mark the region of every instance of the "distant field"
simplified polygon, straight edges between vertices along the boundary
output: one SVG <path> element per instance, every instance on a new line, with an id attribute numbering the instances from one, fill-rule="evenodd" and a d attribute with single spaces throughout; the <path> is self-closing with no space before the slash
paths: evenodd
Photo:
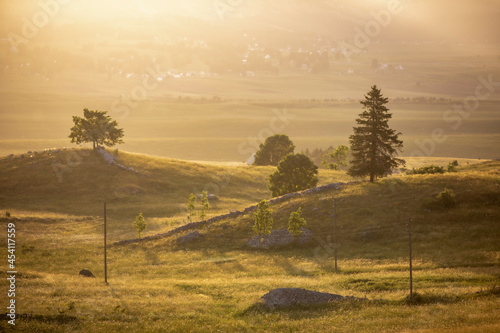
<path id="1" fill-rule="evenodd" d="M 378 84 L 385 96 L 392 98 L 430 97 L 434 102 L 405 103 L 391 102 L 389 107 L 393 115 L 390 125 L 402 133 L 405 144 L 403 155 L 410 156 L 418 149 L 426 156 L 438 156 L 472 158 L 500 158 L 500 90 L 495 87 L 487 99 L 479 103 L 475 112 L 457 119 L 457 113 L 450 113 L 456 103 L 463 104 L 467 97 L 474 95 L 482 77 L 498 82 L 500 78 L 500 68 L 495 51 L 487 51 L 478 46 L 425 44 L 404 46 L 388 43 L 372 46 L 368 53 L 358 56 L 351 63 L 342 58 L 331 62 L 328 73 L 315 75 L 300 70 L 284 69 L 277 75 L 257 72 L 255 77 L 243 77 L 236 73 L 225 73 L 215 76 L 178 79 L 168 79 L 139 99 L 133 99 L 133 92 L 143 85 L 143 78 L 127 79 L 123 76 L 108 78 L 106 74 L 69 71 L 62 72 L 50 79 L 13 73 L 1 73 L 2 85 L 0 89 L 0 156 L 53 147 L 70 146 L 68 137 L 73 115 L 81 115 L 83 108 L 107 110 L 125 131 L 125 144 L 118 147 L 123 150 L 182 159 L 217 161 L 246 161 L 262 139 L 276 132 L 284 133 L 290 136 L 299 150 L 329 147 L 347 143 L 357 116 L 362 111 L 358 102 L 373 84 Z M 375 57 L 380 63 L 401 64 L 405 70 L 389 72 L 375 72 L 371 67 L 371 62 Z M 447 140 L 433 145 L 428 142 L 434 129 L 442 129 Z M 345 75 L 348 69 L 355 71 L 352 75 Z"/>
<path id="2" fill-rule="evenodd" d="M 115 147 L 123 150 L 182 159 L 216 161 L 246 161 L 266 137 L 275 133 L 285 133 L 295 142 L 298 151 L 347 144 L 357 117 L 361 110 L 358 103 L 288 102 L 276 103 L 232 101 L 217 103 L 190 103 L 168 102 L 160 100 L 155 102 L 141 104 L 119 123 L 125 130 L 125 144 Z M 500 115 L 497 111 L 500 105 L 499 101 L 491 101 L 481 104 L 481 109 L 467 119 L 455 130 L 453 124 L 443 120 L 443 115 L 454 103 L 407 104 L 401 103 L 389 104 L 393 117 L 390 125 L 402 132 L 405 145 L 402 155 L 411 156 L 417 150 L 423 155 L 469 158 L 500 158 Z M 45 110 L 33 111 L 29 108 L 21 109 L 14 113 L 1 113 L 0 156 L 54 147 L 71 147 L 68 137 L 72 115 L 80 115 L 85 104 L 79 106 L 62 105 L 46 114 Z M 432 144 L 431 135 L 435 129 L 442 129 L 446 138 Z M 5 95 L 1 103 L 5 104 L 10 97 Z"/>

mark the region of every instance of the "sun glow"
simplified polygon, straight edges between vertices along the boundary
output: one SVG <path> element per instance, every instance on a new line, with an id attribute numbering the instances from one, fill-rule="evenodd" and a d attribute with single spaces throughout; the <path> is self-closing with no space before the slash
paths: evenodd
<path id="1" fill-rule="evenodd" d="M 272 101 L 279 108 L 291 100 L 359 100 L 371 84 L 380 82 L 388 96 L 402 98 L 464 99 L 471 94 L 479 75 L 496 77 L 499 52 L 497 25 L 498 1 L 464 2 L 451 1 L 339 0 L 294 1 L 206 0 L 170 1 L 148 0 L 46 0 L 36 1 L 21 0 L 17 1 L 0 1 L 0 65 L 2 80 L 0 106 L 0 140 L 27 140 L 22 142 L 4 143 L 6 153 L 15 146 L 20 150 L 39 140 L 46 144 L 64 146 L 71 115 L 85 108 L 115 111 L 122 119 L 123 126 L 130 127 L 125 141 L 131 151 L 138 149 L 151 154 L 208 161 L 215 146 L 220 150 L 215 160 L 246 161 L 251 153 L 246 148 L 244 156 L 239 156 L 237 147 L 246 138 L 264 135 L 270 129 L 269 112 L 256 105 L 245 105 L 244 100 Z M 300 149 L 324 145 L 325 137 L 337 144 L 344 144 L 351 126 L 346 114 L 357 110 L 349 105 L 331 117 L 319 118 L 297 112 L 298 117 L 306 117 L 306 132 L 299 131 L 292 125 L 288 131 L 301 137 Z M 403 129 L 417 136 L 430 134 L 429 126 L 441 126 L 433 113 L 442 112 L 437 104 L 428 107 L 429 113 L 415 115 L 408 109 L 408 118 L 419 118 L 422 123 L 416 128 L 411 121 L 403 122 Z M 462 134 L 476 133 L 499 136 L 493 128 L 497 122 L 478 119 L 475 127 L 469 121 Z M 475 157 L 474 143 L 481 139 L 470 140 L 460 137 L 465 157 Z M 482 103 L 487 110 L 484 119 L 497 119 L 489 111 L 496 107 Z M 333 118 L 336 125 L 327 125 Z"/>

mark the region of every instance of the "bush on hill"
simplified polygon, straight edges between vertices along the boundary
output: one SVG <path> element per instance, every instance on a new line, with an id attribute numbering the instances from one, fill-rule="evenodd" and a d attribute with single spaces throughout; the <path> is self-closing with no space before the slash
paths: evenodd
<path id="1" fill-rule="evenodd" d="M 443 188 L 445 189 L 437 195 L 434 199 L 429 199 L 425 201 L 424 202 L 424 207 L 428 209 L 446 209 L 454 207 L 456 204 L 456 196 L 452 189 Z"/>
<path id="2" fill-rule="evenodd" d="M 445 172 L 444 168 L 436 165 L 432 165 L 421 167 L 416 169 L 414 168 L 406 173 L 409 175 L 424 174 L 441 174 L 445 173 Z"/>

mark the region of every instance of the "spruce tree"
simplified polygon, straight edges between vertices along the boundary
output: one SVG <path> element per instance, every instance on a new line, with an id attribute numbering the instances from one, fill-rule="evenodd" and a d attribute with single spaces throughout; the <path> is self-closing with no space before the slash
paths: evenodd
<path id="1" fill-rule="evenodd" d="M 380 90 L 375 84 L 369 93 L 365 96 L 365 100 L 360 101 L 364 110 L 356 121 L 359 126 L 353 128 L 354 134 L 350 136 L 351 152 L 351 166 L 347 173 L 354 177 L 359 177 L 370 176 L 370 182 L 374 182 L 375 178 L 391 174 L 393 169 L 400 165 L 405 165 L 405 161 L 395 157 L 402 148 L 403 142 L 398 138 L 401 133 L 389 128 L 388 121 L 392 118 L 392 114 L 387 112 L 390 110 L 385 106 L 388 102 L 388 98 L 383 97 Z"/>

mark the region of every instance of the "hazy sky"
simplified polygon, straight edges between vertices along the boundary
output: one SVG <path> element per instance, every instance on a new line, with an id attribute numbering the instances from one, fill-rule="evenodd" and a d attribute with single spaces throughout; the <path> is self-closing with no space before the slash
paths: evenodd
<path id="1" fill-rule="evenodd" d="M 392 3 L 400 3 L 404 10 L 404 19 L 411 19 L 415 29 L 427 29 L 438 35 L 463 34 L 479 31 L 487 35 L 495 35 L 500 25 L 497 20 L 500 13 L 500 0 L 481 0 L 477 1 L 467 0 L 400 0 L 318 0 L 314 1 L 296 0 L 277 0 L 272 2 L 261 0 L 197 0 L 181 1 L 147 0 L 43 0 L 39 1 L 23 0 L 13 1 L 1 0 L 2 29 L 3 33 L 19 29 L 25 17 L 31 21 L 45 6 L 52 16 L 50 21 L 59 23 L 75 21 L 85 22 L 97 20 L 110 20 L 121 17 L 165 18 L 171 16 L 179 16 L 196 17 L 206 20 L 219 21 L 224 19 L 252 17 L 257 21 L 271 15 L 278 23 L 295 13 L 306 17 L 310 14 L 324 12 L 334 21 L 336 12 L 353 20 L 362 20 L 362 17 L 370 17 L 370 12 L 385 9 Z M 294 22 L 297 26 L 305 23 L 300 18 Z M 479 34 L 476 39 L 483 39 Z"/>

